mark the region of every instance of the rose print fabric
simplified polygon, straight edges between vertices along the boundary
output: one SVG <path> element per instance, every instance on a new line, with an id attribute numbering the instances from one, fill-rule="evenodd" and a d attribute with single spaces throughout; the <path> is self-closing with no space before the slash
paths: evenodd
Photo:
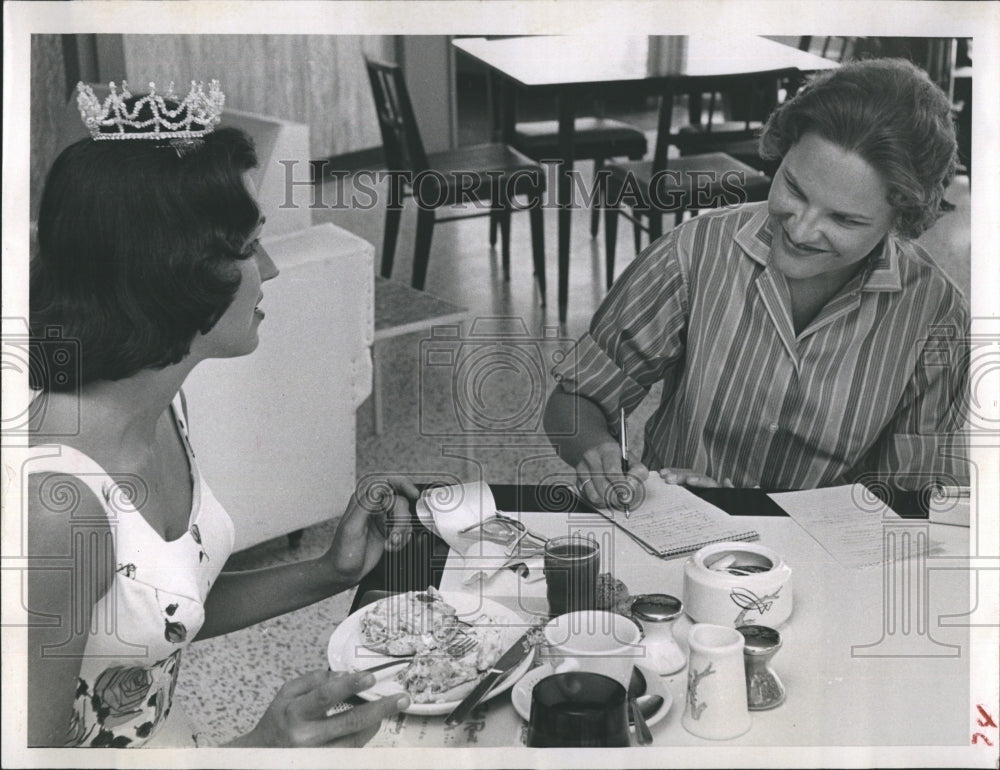
<path id="1" fill-rule="evenodd" d="M 176 540 L 164 541 L 135 508 L 143 492 L 141 481 L 115 481 L 89 457 L 67 446 L 46 446 L 38 449 L 48 455 L 32 461 L 30 473 L 49 473 L 43 484 L 58 484 L 63 473 L 74 476 L 85 483 L 104 505 L 114 542 L 117 569 L 110 589 L 94 607 L 92 624 L 76 689 L 75 711 L 67 733 L 67 746 L 128 747 L 143 745 L 161 730 L 170 713 L 183 650 L 199 632 L 204 620 L 204 600 L 234 547 L 233 523 L 201 477 L 187 439 L 187 431 L 179 400 L 172 405 L 173 415 L 187 452 L 192 480 L 193 498 L 188 530 Z"/>

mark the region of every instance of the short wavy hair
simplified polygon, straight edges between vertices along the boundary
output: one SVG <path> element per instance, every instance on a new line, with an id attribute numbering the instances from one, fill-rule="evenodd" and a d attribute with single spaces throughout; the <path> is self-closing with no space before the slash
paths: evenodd
<path id="1" fill-rule="evenodd" d="M 941 216 L 945 190 L 954 175 L 957 163 L 957 143 L 949 99 L 920 68 L 903 59 L 873 59 L 848 63 L 815 76 L 804 88 L 772 113 L 760 137 L 760 155 L 766 159 L 778 162 L 805 133 L 812 132 L 848 151 L 856 153 L 878 172 L 887 186 L 888 201 L 896 213 L 893 229 L 902 237 L 915 239 Z"/>
<path id="2" fill-rule="evenodd" d="M 261 214 L 242 177 L 258 163 L 251 138 L 239 130 L 224 127 L 196 141 L 176 147 L 153 140 L 102 141 L 82 140 L 65 149 L 50 169 L 40 203 L 36 252 L 30 263 L 31 387 L 44 390 L 71 390 L 95 380 L 120 380 L 148 368 L 159 368 L 179 362 L 189 351 L 196 334 L 209 331 L 229 306 L 241 281 L 236 260 L 247 258 L 245 243 Z M 78 362 L 49 362 L 46 357 L 55 349 L 78 351 Z M 53 335 L 73 342 L 68 346 L 52 346 Z M 57 379 L 46 375 L 57 368 L 64 374 Z"/>

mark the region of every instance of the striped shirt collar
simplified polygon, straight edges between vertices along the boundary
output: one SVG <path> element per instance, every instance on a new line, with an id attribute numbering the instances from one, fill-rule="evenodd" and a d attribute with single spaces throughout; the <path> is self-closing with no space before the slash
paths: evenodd
<path id="1" fill-rule="evenodd" d="M 772 235 L 766 201 L 745 207 L 751 211 L 750 219 L 739 229 L 734 239 L 749 257 L 763 266 L 769 264 Z M 886 291 L 897 292 L 901 290 L 901 280 L 899 270 L 899 244 L 891 233 L 884 239 L 882 251 L 869 262 L 861 291 L 872 292 Z"/>

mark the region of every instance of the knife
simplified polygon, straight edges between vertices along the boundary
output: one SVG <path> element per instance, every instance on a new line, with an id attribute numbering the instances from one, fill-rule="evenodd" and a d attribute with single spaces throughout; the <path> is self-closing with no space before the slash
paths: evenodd
<path id="1" fill-rule="evenodd" d="M 526 633 L 519 638 L 500 658 L 487 672 L 483 678 L 446 718 L 445 725 L 460 724 L 481 701 L 494 685 L 498 679 L 508 673 L 519 665 L 533 652 L 534 648 L 529 639 L 530 634 Z"/>

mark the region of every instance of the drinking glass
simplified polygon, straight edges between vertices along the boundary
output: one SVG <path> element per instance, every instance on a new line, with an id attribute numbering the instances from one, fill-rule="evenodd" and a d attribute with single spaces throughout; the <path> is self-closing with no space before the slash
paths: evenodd
<path id="1" fill-rule="evenodd" d="M 598 575 L 600 566 L 600 547 L 596 541 L 578 536 L 565 536 L 550 539 L 544 548 L 544 571 L 550 618 L 569 612 L 593 610 L 596 604 Z"/>

